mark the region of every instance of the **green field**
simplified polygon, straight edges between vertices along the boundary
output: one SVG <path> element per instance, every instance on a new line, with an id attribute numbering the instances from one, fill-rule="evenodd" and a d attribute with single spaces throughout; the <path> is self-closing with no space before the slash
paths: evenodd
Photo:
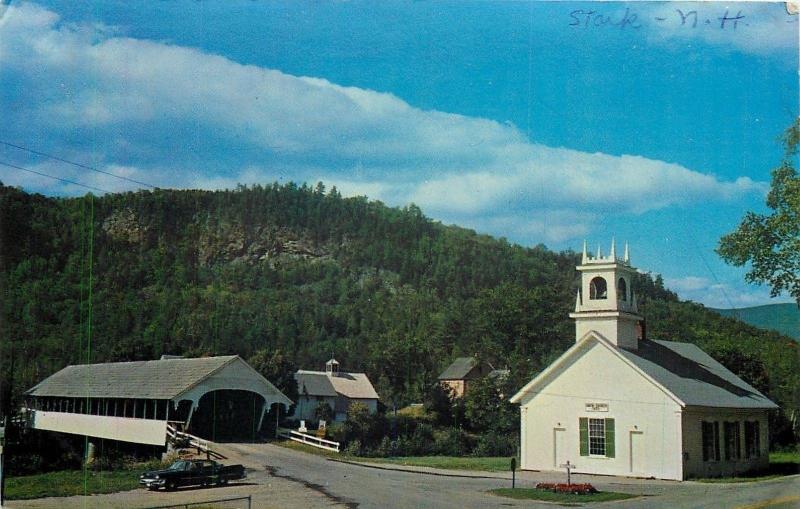
<path id="1" fill-rule="evenodd" d="M 138 487 L 139 470 L 126 470 L 102 472 L 72 470 L 53 472 L 42 474 L 7 478 L 5 486 L 5 499 L 12 500 L 31 499 L 47 497 L 58 497 L 91 494 L 99 494 L 130 490 Z"/>
<path id="2" fill-rule="evenodd" d="M 531 488 L 501 488 L 490 490 L 489 493 L 500 496 L 516 499 L 536 500 L 563 503 L 579 503 L 602 502 L 627 499 L 636 497 L 637 495 L 613 492 L 600 492 L 592 494 L 579 495 L 568 493 L 556 493 L 546 490 Z"/>

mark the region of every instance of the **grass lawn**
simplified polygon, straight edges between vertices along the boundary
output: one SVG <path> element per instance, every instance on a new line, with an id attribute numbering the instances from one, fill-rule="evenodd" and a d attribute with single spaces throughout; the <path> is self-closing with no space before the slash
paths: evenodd
<path id="1" fill-rule="evenodd" d="M 708 478 L 696 479 L 696 481 L 710 483 L 722 483 L 753 482 L 762 481 L 781 477 L 789 475 L 800 474 L 800 452 L 796 451 L 790 451 L 788 452 L 774 452 L 770 453 L 770 466 L 765 470 L 745 474 L 736 477 Z"/>
<path id="2" fill-rule="evenodd" d="M 322 449 L 298 442 L 286 439 L 287 440 L 278 440 L 271 442 L 272 444 L 291 449 L 311 454 L 333 458 L 342 459 L 352 459 L 342 453 L 338 453 Z"/>
<path id="3" fill-rule="evenodd" d="M 569 493 L 556 493 L 546 490 L 531 488 L 496 488 L 488 492 L 499 496 L 517 499 L 526 499 L 565 503 L 577 503 L 600 502 L 629 499 L 638 496 L 630 494 L 613 492 L 600 492 L 592 494 L 581 495 L 577 495 Z"/>
<path id="4" fill-rule="evenodd" d="M 458 457 L 438 456 L 378 458 L 372 457 L 350 456 L 344 454 L 317 448 L 294 441 L 286 440 L 272 443 L 295 450 L 342 460 L 363 462 L 380 463 L 408 466 L 415 466 L 457 470 L 491 471 L 493 472 L 510 471 L 510 457 Z"/>
<path id="5" fill-rule="evenodd" d="M 392 464 L 408 466 L 415 466 L 437 468 L 455 470 L 469 470 L 498 472 L 505 471 L 510 471 L 510 457 L 469 457 L 427 456 L 423 457 L 401 457 L 379 458 L 357 458 L 358 460 L 371 462 Z"/>
<path id="6" fill-rule="evenodd" d="M 30 499 L 46 497 L 57 497 L 90 494 L 109 493 L 134 489 L 138 487 L 138 478 L 141 472 L 140 470 L 127 470 L 100 472 L 87 471 L 85 478 L 82 470 L 71 470 L 24 476 L 6 478 L 4 497 L 10 500 Z"/>

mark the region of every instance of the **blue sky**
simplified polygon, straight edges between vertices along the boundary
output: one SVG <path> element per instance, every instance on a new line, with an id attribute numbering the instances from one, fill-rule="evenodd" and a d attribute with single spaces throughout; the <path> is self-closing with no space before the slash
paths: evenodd
<path id="1" fill-rule="evenodd" d="M 779 136 L 798 114 L 798 22 L 780 3 L 373 2 L 292 2 L 189 0 L 79 2 L 75 1 L 0 2 L 0 113 L 0 140 L 29 147 L 162 187 L 226 188 L 241 183 L 321 180 L 348 195 L 363 194 L 391 205 L 419 204 L 428 216 L 528 245 L 579 249 L 584 238 L 607 249 L 611 237 L 630 242 L 634 265 L 661 274 L 679 295 L 711 306 L 738 307 L 771 302 L 767 289 L 744 284 L 744 270 L 726 266 L 713 251 L 719 236 L 733 229 L 747 210 L 763 211 L 770 170 L 780 162 Z M 112 191 L 136 188 L 132 183 L 0 147 L 0 160 Z M 0 169 L 0 181 L 50 195 L 81 195 L 87 190 L 17 170 Z"/>

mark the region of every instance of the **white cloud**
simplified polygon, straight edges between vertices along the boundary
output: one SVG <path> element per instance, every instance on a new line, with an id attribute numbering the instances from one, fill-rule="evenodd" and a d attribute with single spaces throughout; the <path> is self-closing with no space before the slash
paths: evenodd
<path id="1" fill-rule="evenodd" d="M 768 289 L 763 287 L 754 288 L 743 283 L 726 281 L 720 282 L 713 282 L 706 277 L 696 276 L 687 276 L 675 278 L 665 278 L 665 286 L 678 294 L 681 299 L 695 301 L 708 307 L 724 309 L 739 308 L 761 305 L 766 303 L 793 302 L 792 300 L 784 296 L 772 298 Z"/>
<path id="2" fill-rule="evenodd" d="M 668 278 L 664 281 L 667 287 L 677 292 L 689 292 L 708 289 L 710 285 L 708 278 L 693 276 L 686 276 L 679 278 Z"/>
<path id="3" fill-rule="evenodd" d="M 93 135 L 92 158 L 98 165 L 162 187 L 233 188 L 236 184 L 283 180 L 321 180 L 338 186 L 345 195 L 365 194 L 397 206 L 413 201 L 434 217 L 481 229 L 502 224 L 528 236 L 559 242 L 587 234 L 601 214 L 642 212 L 711 200 L 731 200 L 753 193 L 764 193 L 768 185 L 744 177 L 732 182 L 674 164 L 633 155 L 592 154 L 531 143 L 516 127 L 485 119 L 435 111 L 423 111 L 390 94 L 337 85 L 321 78 L 292 76 L 275 70 L 241 64 L 191 48 L 116 36 L 110 28 L 61 23 L 55 14 L 31 3 L 12 6 L 0 22 L 0 72 L 13 79 L 17 89 L 37 100 L 13 103 L 15 118 L 26 119 L 32 130 L 67 137 L 77 130 Z M 130 188 L 131 184 L 106 176 L 71 173 L 75 179 L 113 191 Z M 232 145 L 254 151 L 252 159 L 228 163 Z M 37 190 L 76 192 L 73 188 L 35 181 Z M 31 178 L 7 172 L 0 174 L 6 183 L 35 182 Z"/>

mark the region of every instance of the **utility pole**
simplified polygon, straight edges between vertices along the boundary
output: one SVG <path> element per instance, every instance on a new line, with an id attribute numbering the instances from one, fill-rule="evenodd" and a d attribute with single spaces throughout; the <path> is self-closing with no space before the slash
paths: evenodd
<path id="1" fill-rule="evenodd" d="M 5 442 L 5 420 L 0 417 L 0 509 L 2 509 L 3 505 L 4 495 L 4 483 L 5 481 L 3 473 L 4 453 L 3 449 Z"/>

